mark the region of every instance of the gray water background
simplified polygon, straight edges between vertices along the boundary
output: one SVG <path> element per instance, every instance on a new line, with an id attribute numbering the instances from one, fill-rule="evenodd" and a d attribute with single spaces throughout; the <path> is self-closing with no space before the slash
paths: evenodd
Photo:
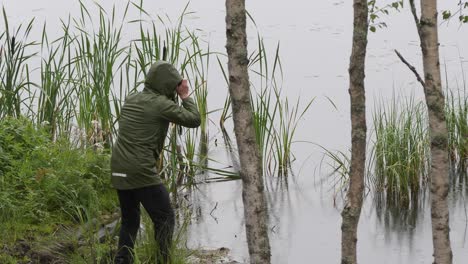
<path id="1" fill-rule="evenodd" d="M 257 26 L 250 22 L 248 26 L 250 52 L 256 48 L 257 32 L 264 38 L 267 49 L 273 54 L 276 44 L 280 42 L 283 73 L 283 93 L 293 100 L 299 96 L 304 99 L 317 98 L 310 110 L 301 122 L 295 139 L 317 143 L 329 149 L 347 151 L 350 145 L 350 133 L 348 83 L 348 69 L 352 32 L 352 1 L 326 0 L 293 0 L 287 1 L 269 0 L 247 1 L 247 9 L 254 18 Z M 341 230 L 340 202 L 335 206 L 333 191 L 328 181 L 321 184 L 327 173 L 327 167 L 319 168 L 323 157 L 321 149 L 310 143 L 295 143 L 293 152 L 297 158 L 293 166 L 296 176 L 289 181 L 289 191 L 276 187 L 276 180 L 267 180 L 273 263 L 339 263 Z M 421 71 L 421 55 L 416 30 L 410 13 L 406 7 L 403 11 L 382 17 L 389 27 L 370 34 L 366 70 L 366 93 L 369 119 L 376 100 L 389 100 L 395 92 L 401 96 L 413 96 L 420 101 L 423 97 L 422 90 L 412 74 L 393 53 L 393 49 L 397 49 L 414 65 Z M 241 196 L 241 182 L 234 181 L 201 185 L 190 196 L 190 201 L 196 210 L 188 231 L 189 247 L 229 247 L 237 260 L 246 261 L 247 253 Z M 432 251 L 430 217 L 428 206 L 413 230 L 413 236 L 397 231 L 388 230 L 377 220 L 371 199 L 366 199 L 361 218 L 358 236 L 358 258 L 360 263 L 432 263 Z M 42 21 L 46 20 L 50 36 L 60 30 L 59 18 L 67 18 L 68 14 L 79 16 L 79 3 L 73 0 L 1 0 L 0 4 L 6 7 L 11 26 L 26 22 L 35 15 L 38 24 L 30 39 L 39 40 Z M 442 67 L 448 68 L 448 82 L 453 90 L 460 88 L 462 81 L 462 65 L 467 66 L 467 54 L 468 26 L 461 26 L 454 20 L 448 23 L 441 23 L 439 30 L 441 61 Z M 200 29 L 204 39 L 209 42 L 212 51 L 225 52 L 225 9 L 223 0 L 192 0 L 188 9 L 196 12 L 187 19 L 185 25 L 193 29 Z M 466 263 L 468 259 L 466 244 L 467 219 L 464 201 L 460 202 L 451 201 L 451 238 L 454 255 L 454 263 Z M 208 88 L 209 92 L 208 103 L 211 110 L 221 108 L 228 89 L 214 60 L 210 69 Z M 144 1 L 145 9 L 155 16 L 165 14 L 173 18 L 178 17 L 187 2 L 175 0 L 171 1 Z M 209 156 L 221 163 L 211 166 L 230 166 L 230 158 L 222 144 L 222 136 L 215 125 L 210 124 L 210 143 Z M 98 2 L 109 11 L 113 4 L 122 8 L 127 1 L 102 0 Z M 440 10 L 456 8 L 457 1 L 439 1 Z M 137 38 L 138 30 L 125 27 L 124 38 L 129 39 Z M 210 117 L 216 125 L 220 114 L 213 113 Z M 129 16 L 136 18 L 139 14 L 132 8 Z M 330 97 L 339 109 L 334 108 L 325 97 Z M 83 1 L 92 9 L 91 1 Z"/>

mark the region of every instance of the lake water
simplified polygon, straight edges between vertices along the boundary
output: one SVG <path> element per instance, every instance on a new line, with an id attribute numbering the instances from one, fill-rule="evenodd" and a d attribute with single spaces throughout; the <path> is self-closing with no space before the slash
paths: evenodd
<path id="1" fill-rule="evenodd" d="M 267 49 L 272 53 L 280 41 L 283 72 L 283 90 L 288 97 L 317 98 L 298 129 L 296 139 L 318 143 L 326 148 L 347 151 L 350 145 L 349 99 L 348 92 L 348 69 L 352 32 L 352 1 L 330 0 L 307 1 L 303 0 L 247 0 L 247 9 L 255 20 L 257 27 L 250 23 L 248 27 L 250 51 L 255 48 L 257 32 L 264 38 Z M 279 188 L 273 180 L 267 180 L 270 215 L 270 238 L 272 246 L 273 263 L 339 263 L 341 231 L 340 203 L 334 204 L 333 192 L 329 183 L 319 184 L 326 174 L 326 168 L 319 170 L 323 150 L 309 143 L 295 143 L 293 151 L 297 159 L 293 166 L 296 176 L 289 181 L 289 191 Z M 422 90 L 412 74 L 395 56 L 392 49 L 397 49 L 414 65 L 421 71 L 421 56 L 415 27 L 410 13 L 406 9 L 381 18 L 389 26 L 369 35 L 369 41 L 366 71 L 366 94 L 368 101 L 368 118 L 371 114 L 375 99 L 390 99 L 394 91 L 403 96 L 414 95 L 418 101 L 423 97 Z M 241 195 L 241 183 L 237 181 L 201 185 L 188 197 L 196 212 L 188 231 L 189 245 L 193 247 L 227 247 L 232 249 L 232 254 L 237 260 L 246 261 L 247 253 Z M 385 228 L 377 219 L 371 199 L 366 199 L 359 226 L 358 239 L 358 263 L 432 263 L 432 249 L 429 207 L 421 214 L 417 225 L 411 228 L 411 234 Z M 23 23 L 35 15 L 39 25 L 46 19 L 50 34 L 60 29 L 59 18 L 66 18 L 70 12 L 75 16 L 79 15 L 79 3 L 74 0 L 2 0 L 12 25 Z M 441 64 L 448 69 L 448 82 L 453 90 L 462 86 L 462 65 L 467 66 L 468 58 L 468 25 L 460 27 L 456 20 L 440 24 Z M 225 9 L 223 0 L 191 0 L 189 9 L 196 12 L 184 24 L 191 29 L 200 28 L 205 40 L 209 41 L 211 50 L 225 52 Z M 464 201 L 460 202 L 451 201 L 451 239 L 455 263 L 465 263 L 468 256 L 466 242 L 467 218 Z M 210 70 L 208 102 L 211 110 L 221 108 L 228 89 L 215 62 Z M 145 9 L 153 15 L 164 14 L 176 18 L 185 6 L 187 1 L 148 1 L 144 3 Z M 231 165 L 223 144 L 214 145 L 214 140 L 222 141 L 222 136 L 211 123 L 209 156 L 221 161 L 220 167 Z M 122 8 L 126 1 L 105 1 L 100 2 L 109 11 L 113 4 Z M 455 9 L 458 1 L 439 1 L 442 9 Z M 135 38 L 137 33 L 128 30 L 123 33 L 127 39 Z M 37 26 L 31 39 L 38 39 L 42 26 Z M 334 108 L 325 97 L 330 97 L 339 109 Z M 216 125 L 218 117 L 216 112 L 211 117 Z M 137 12 L 132 9 L 130 15 L 136 18 Z M 90 1 L 83 1 L 91 6 Z"/>

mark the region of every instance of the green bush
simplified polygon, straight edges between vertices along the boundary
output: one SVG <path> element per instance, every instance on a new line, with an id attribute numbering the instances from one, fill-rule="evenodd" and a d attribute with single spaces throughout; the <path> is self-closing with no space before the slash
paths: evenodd
<path id="1" fill-rule="evenodd" d="M 93 215 L 104 209 L 99 197 L 110 193 L 109 176 L 109 153 L 99 153 L 92 150 L 73 147 L 67 139 L 60 139 L 54 142 L 50 140 L 44 128 L 36 128 L 29 120 L 8 118 L 0 121 L 0 200 L 0 222 L 20 220 L 24 222 L 39 223 L 50 220 L 78 222 L 85 222 Z"/>

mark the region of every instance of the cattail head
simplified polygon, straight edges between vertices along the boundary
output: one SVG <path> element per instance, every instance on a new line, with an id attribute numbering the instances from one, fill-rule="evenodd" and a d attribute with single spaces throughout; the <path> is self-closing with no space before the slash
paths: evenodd
<path id="1" fill-rule="evenodd" d="M 163 49 L 162 60 L 166 60 L 167 58 L 167 49 L 165 41 L 164 40 Z"/>
<path id="2" fill-rule="evenodd" d="M 13 35 L 11 42 L 11 54 L 14 55 L 15 51 L 15 43 L 16 45 L 15 41 L 15 37 Z"/>

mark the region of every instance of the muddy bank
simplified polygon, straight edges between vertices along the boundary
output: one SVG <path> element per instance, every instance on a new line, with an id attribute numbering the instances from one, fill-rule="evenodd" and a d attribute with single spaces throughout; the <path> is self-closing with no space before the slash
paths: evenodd
<path id="1" fill-rule="evenodd" d="M 11 256 L 11 261 L 6 263 L 33 264 L 51 264 L 72 263 L 72 255 L 94 254 L 87 249 L 90 242 L 105 245 L 108 249 L 107 257 L 95 259 L 95 263 L 105 264 L 111 263 L 116 250 L 112 245 L 116 246 L 118 238 L 119 215 L 116 213 L 105 217 L 104 223 L 100 221 L 94 220 L 89 223 L 76 227 L 61 226 L 59 230 L 55 231 L 53 237 L 48 237 L 43 239 L 33 236 L 18 240 L 14 245 L 3 245 L 0 249 L 0 255 Z M 192 248 L 186 250 L 187 254 L 184 263 L 193 264 L 241 264 L 241 262 L 235 260 L 231 255 L 231 250 L 225 247 L 217 248 Z"/>
<path id="2" fill-rule="evenodd" d="M 230 256 L 230 249 L 223 247 L 216 249 L 199 249 L 195 250 L 193 255 L 189 256 L 187 259 L 187 264 L 243 264 L 235 260 Z"/>
<path id="3" fill-rule="evenodd" d="M 23 264 L 62 264 L 71 263 L 67 257 L 67 254 L 70 254 L 77 250 L 77 249 L 73 243 L 57 243 L 47 248 L 38 248 L 30 241 L 20 241 L 13 247 L 4 246 L 1 250 L 3 254 L 7 254 L 16 258 L 17 259 L 23 259 L 23 261 L 19 261 L 16 263 Z M 222 247 L 217 249 L 199 249 L 193 250 L 193 252 L 186 260 L 186 264 L 244 264 L 233 259 L 230 255 L 230 249 Z M 107 264 L 109 261 L 101 261 L 100 264 Z"/>

